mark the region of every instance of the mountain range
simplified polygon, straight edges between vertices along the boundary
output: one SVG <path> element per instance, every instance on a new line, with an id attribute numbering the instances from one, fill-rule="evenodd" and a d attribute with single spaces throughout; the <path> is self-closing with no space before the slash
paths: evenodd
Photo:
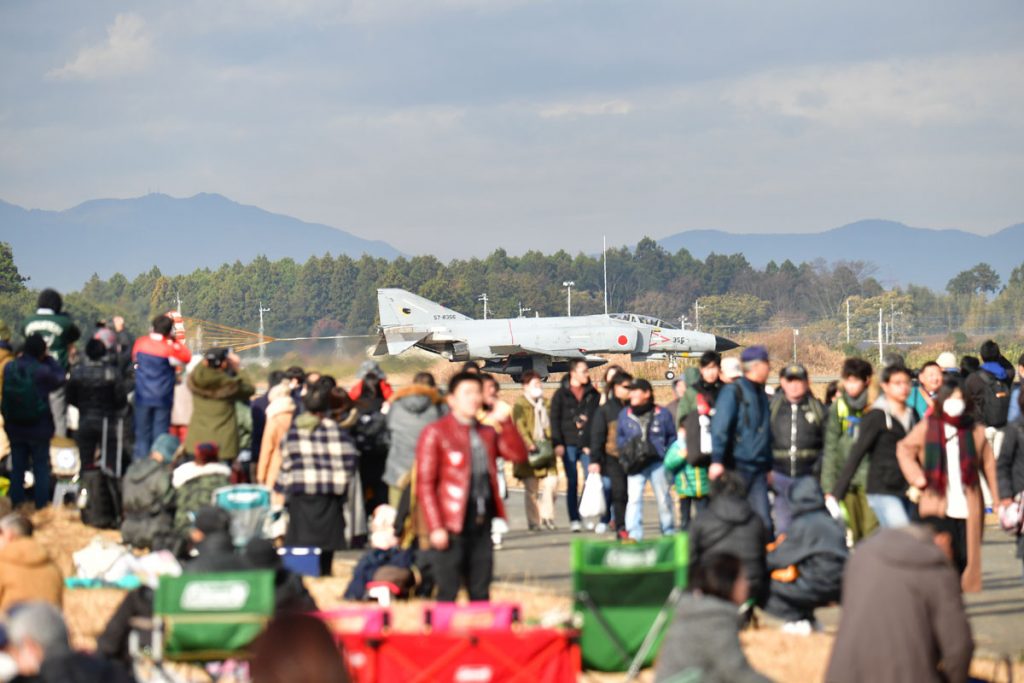
<path id="1" fill-rule="evenodd" d="M 11 244 L 19 271 L 30 278 L 31 287 L 52 286 L 62 290 L 78 290 L 95 272 L 105 279 L 118 271 L 131 278 L 156 266 L 165 274 L 183 274 L 203 267 L 216 268 L 226 262 L 247 262 L 262 254 L 272 259 L 291 257 L 301 262 L 313 255 L 344 254 L 357 258 L 364 254 L 393 258 L 401 253 L 385 242 L 363 239 L 335 227 L 312 223 L 239 203 L 220 195 L 203 193 L 184 199 L 155 193 L 136 198 L 91 200 L 64 211 L 28 210 L 0 200 L 0 239 Z"/>
<path id="2" fill-rule="evenodd" d="M 52 286 L 64 290 L 78 290 L 94 272 L 106 279 L 118 271 L 131 278 L 156 266 L 165 274 L 184 274 L 199 268 L 216 268 L 226 262 L 249 261 L 262 254 L 272 259 L 290 257 L 300 261 L 322 254 L 395 258 L 402 253 L 386 242 L 364 239 L 329 225 L 311 223 L 233 201 L 221 195 L 204 193 L 183 199 L 155 193 L 136 198 L 91 200 L 64 211 L 29 210 L 0 200 L 0 240 L 11 243 L 19 272 L 30 277 L 32 287 Z M 885 285 L 914 283 L 941 290 L 954 275 L 981 262 L 989 263 L 1006 282 L 1012 269 L 1024 261 L 1024 222 L 985 236 L 961 230 L 918 228 L 888 220 L 862 220 L 817 234 L 739 234 L 713 230 L 688 230 L 657 240 L 670 253 L 684 247 L 694 256 L 704 260 L 710 253 L 727 254 L 742 252 L 754 267 L 763 267 L 771 261 L 865 261 L 876 265 L 875 277 Z"/>
<path id="3" fill-rule="evenodd" d="M 893 221 L 873 219 L 859 221 L 819 233 L 801 234 L 739 234 L 713 230 L 694 230 L 681 232 L 658 240 L 659 244 L 672 253 L 684 247 L 696 258 L 705 259 L 710 253 L 727 254 L 742 252 L 752 265 L 760 268 L 773 261 L 779 264 L 788 259 L 795 264 L 822 258 L 829 262 L 841 260 L 870 262 L 876 266 L 875 278 L 885 285 L 917 283 L 942 292 L 951 277 L 981 262 L 990 264 L 1006 283 L 1013 268 L 1024 263 L 1024 222 L 985 236 L 960 230 L 917 228 Z"/>

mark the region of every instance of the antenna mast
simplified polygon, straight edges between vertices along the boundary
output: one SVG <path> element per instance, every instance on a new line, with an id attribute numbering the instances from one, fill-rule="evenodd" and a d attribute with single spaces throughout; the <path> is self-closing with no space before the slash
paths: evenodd
<path id="1" fill-rule="evenodd" d="M 603 236 L 603 247 L 602 251 L 603 263 L 604 291 L 604 311 L 606 317 L 609 313 L 608 306 L 608 286 L 607 263 L 607 243 L 606 236 Z"/>

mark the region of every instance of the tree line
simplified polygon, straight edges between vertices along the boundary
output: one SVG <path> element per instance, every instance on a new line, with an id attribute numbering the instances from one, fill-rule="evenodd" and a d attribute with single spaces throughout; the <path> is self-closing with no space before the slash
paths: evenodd
<path id="1" fill-rule="evenodd" d="M 262 301 L 267 335 L 296 336 L 371 332 L 377 324 L 376 289 L 383 286 L 404 288 L 473 317 L 483 317 L 482 294 L 487 294 L 490 317 L 565 315 L 567 293 L 563 283 L 572 280 L 572 311 L 575 316 L 604 311 L 604 266 L 601 255 L 529 252 L 516 257 L 499 248 L 485 258 L 454 260 L 446 264 L 431 255 L 391 260 L 371 257 L 313 256 L 301 264 L 289 258 L 272 261 L 262 255 L 246 265 L 238 261 L 181 275 L 165 275 L 156 267 L 132 279 L 118 273 L 106 280 L 95 275 L 77 292 L 65 293 L 66 308 L 82 323 L 123 314 L 132 330 L 143 332 L 152 316 L 175 308 L 179 296 L 186 316 L 255 331 Z M 872 265 L 858 261 L 772 262 L 762 269 L 754 268 L 742 254 L 712 254 L 702 261 L 683 249 L 671 254 L 651 239 L 645 237 L 635 246 L 607 250 L 609 310 L 634 312 L 658 317 L 671 324 L 693 327 L 699 315 L 701 329 L 733 334 L 772 327 L 799 326 L 839 344 L 845 341 L 846 311 L 850 305 L 851 338 L 876 337 L 879 308 L 894 338 L 967 329 L 1016 329 L 1024 320 L 1024 264 L 1015 269 L 1005 286 L 990 265 L 982 263 L 951 278 L 944 293 L 917 286 L 885 289 L 875 278 Z M 0 318 L 13 326 L 34 309 L 35 289 L 46 286 L 45 281 L 27 283 L 17 269 L 10 247 L 0 242 Z"/>

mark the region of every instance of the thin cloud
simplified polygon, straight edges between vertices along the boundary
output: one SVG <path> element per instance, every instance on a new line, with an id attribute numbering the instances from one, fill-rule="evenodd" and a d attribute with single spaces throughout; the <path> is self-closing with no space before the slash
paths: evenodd
<path id="1" fill-rule="evenodd" d="M 594 103 L 560 103 L 542 108 L 539 112 L 539 116 L 546 119 L 571 118 L 590 116 L 627 115 L 633 110 L 633 105 L 628 101 L 616 99 L 609 101 Z"/>
<path id="2" fill-rule="evenodd" d="M 53 69 L 47 73 L 47 77 L 54 80 L 95 80 L 116 77 L 144 70 L 149 63 L 152 55 L 152 40 L 146 29 L 145 21 L 138 14 L 117 14 L 112 25 L 107 27 L 107 38 L 104 42 L 82 49 L 76 57 L 61 67 Z"/>

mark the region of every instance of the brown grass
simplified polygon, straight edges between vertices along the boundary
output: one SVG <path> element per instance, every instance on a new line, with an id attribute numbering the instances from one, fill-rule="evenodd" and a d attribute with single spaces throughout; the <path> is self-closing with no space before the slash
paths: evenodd
<path id="1" fill-rule="evenodd" d="M 819 634 L 803 637 L 784 634 L 772 628 L 762 628 L 741 633 L 741 642 L 753 666 L 777 681 L 823 681 L 833 638 L 831 634 Z M 96 639 L 123 598 L 124 591 L 112 589 L 78 589 L 66 591 L 64 610 L 74 646 L 86 650 L 94 648 Z M 36 516 L 37 536 L 56 558 L 63 571 L 71 571 L 71 553 L 85 546 L 96 534 L 117 539 L 117 532 L 95 530 L 81 525 L 76 511 L 66 510 L 47 511 Z M 561 622 L 569 615 L 572 607 L 570 598 L 536 585 L 496 584 L 491 592 L 494 600 L 520 603 L 524 622 L 532 624 Z M 351 564 L 337 561 L 334 577 L 306 579 L 307 588 L 323 610 L 347 604 L 340 598 L 350 578 Z M 416 631 L 422 626 L 425 602 L 414 600 L 392 606 L 392 624 L 396 631 Z M 1007 681 L 1005 669 L 992 661 L 977 659 L 972 665 L 972 675 L 984 680 Z M 621 674 L 586 674 L 580 680 L 608 682 L 623 680 Z M 1024 664 L 1017 663 L 1014 670 L 1016 680 L 1024 679 Z M 653 672 L 645 671 L 640 681 L 653 681 Z"/>

